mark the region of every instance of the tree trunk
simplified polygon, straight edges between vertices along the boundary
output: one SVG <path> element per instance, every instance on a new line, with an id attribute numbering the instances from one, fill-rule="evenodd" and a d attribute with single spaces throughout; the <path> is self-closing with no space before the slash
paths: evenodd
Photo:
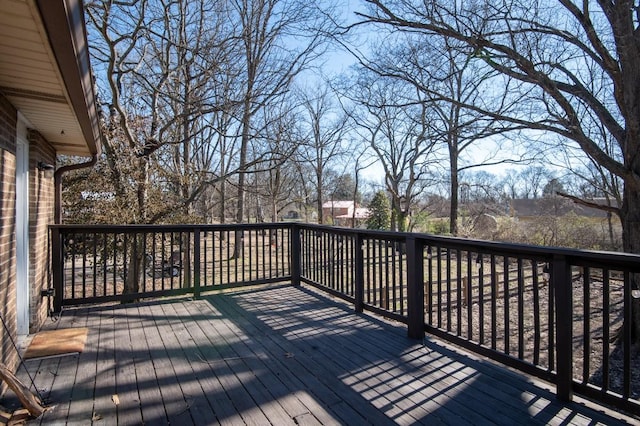
<path id="1" fill-rule="evenodd" d="M 324 224 L 325 217 L 324 219 L 322 204 L 323 206 L 322 183 L 322 177 L 323 171 L 321 167 L 317 167 L 316 170 L 316 178 L 317 196 L 317 200 L 318 224 Z M 333 211 L 333 204 L 332 206 L 332 213 Z"/>
<path id="2" fill-rule="evenodd" d="M 139 291 L 140 279 L 144 270 L 143 264 L 144 258 L 144 254 L 143 250 L 144 246 L 143 241 L 135 237 L 129 253 L 123 253 L 123 255 L 128 254 L 129 263 L 125 265 L 125 273 L 123 294 L 137 294 Z M 139 171 L 136 191 L 138 215 L 136 222 L 141 223 L 146 223 L 147 219 L 146 210 L 147 188 L 148 180 L 148 161 L 146 157 L 141 157 L 138 162 L 139 167 Z M 134 298 L 124 301 L 126 302 L 138 300 Z"/>
<path id="3" fill-rule="evenodd" d="M 392 203 L 390 223 L 391 225 L 391 231 L 393 232 L 397 232 L 398 230 L 398 211 L 399 209 L 397 208 L 395 199 L 393 199 Z"/>
<path id="4" fill-rule="evenodd" d="M 133 243 L 123 254 L 128 255 L 128 261 L 125 266 L 124 287 L 123 294 L 137 295 L 139 292 L 141 279 L 145 269 L 144 264 L 145 257 L 143 240 L 135 237 Z M 123 300 L 123 303 L 128 303 L 135 302 L 138 300 L 135 296 L 129 299 Z"/>
<path id="5" fill-rule="evenodd" d="M 244 222 L 246 191 L 245 185 L 246 179 L 246 173 L 247 155 L 249 140 L 249 132 L 251 121 L 251 90 L 248 90 L 244 105 L 244 111 L 242 121 L 242 131 L 239 164 L 238 171 L 239 169 L 236 215 L 236 223 L 240 224 Z M 233 260 L 239 258 L 242 251 L 243 237 L 243 231 L 235 231 L 235 238 L 234 251 L 232 255 Z"/>
<path id="6" fill-rule="evenodd" d="M 625 185 L 623 204 L 621 210 L 621 218 L 623 226 L 623 250 L 628 253 L 640 254 L 640 193 L 631 189 L 627 189 L 632 185 Z M 631 335 L 632 341 L 636 347 L 640 344 L 640 298 L 632 297 L 632 312 Z M 631 286 L 632 290 L 640 290 L 640 274 L 631 274 Z"/>
<path id="7" fill-rule="evenodd" d="M 454 147 L 454 141 L 450 140 L 449 143 L 450 169 L 450 232 L 452 236 L 458 236 L 458 211 L 459 203 L 458 192 L 459 188 L 458 175 L 458 162 L 457 147 Z"/>

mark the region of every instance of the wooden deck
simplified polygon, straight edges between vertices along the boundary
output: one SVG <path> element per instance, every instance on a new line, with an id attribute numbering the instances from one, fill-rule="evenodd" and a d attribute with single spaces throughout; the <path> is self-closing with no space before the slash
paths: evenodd
<path id="1" fill-rule="evenodd" d="M 407 339 L 405 327 L 354 313 L 349 307 L 302 287 L 279 286 L 239 290 L 209 295 L 200 300 L 176 299 L 138 304 L 69 309 L 51 327 L 89 327 L 88 342 L 82 354 L 26 361 L 18 374 L 28 384 L 25 368 L 36 378 L 34 382 L 52 408 L 30 424 L 178 425 L 239 424 L 265 425 L 370 424 L 456 424 L 618 424 L 634 421 L 624 415 L 580 403 L 563 404 L 557 401 L 554 394 L 527 377 L 469 355 L 431 339 L 420 342 Z"/>

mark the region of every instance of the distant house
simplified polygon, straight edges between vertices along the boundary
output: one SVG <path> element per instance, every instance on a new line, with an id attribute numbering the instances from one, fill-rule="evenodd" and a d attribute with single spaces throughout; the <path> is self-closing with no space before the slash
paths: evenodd
<path id="1" fill-rule="evenodd" d="M 328 201 L 322 205 L 324 221 L 331 221 L 334 225 L 341 226 L 357 227 L 369 217 L 369 209 L 358 207 L 354 201 Z"/>
<path id="2" fill-rule="evenodd" d="M 39 329 L 47 316 L 47 300 L 40 295 L 48 286 L 49 251 L 48 246 L 48 225 L 53 225 L 60 199 L 55 183 L 62 174 L 74 166 L 55 170 L 57 155 L 67 155 L 92 158 L 76 167 L 93 164 L 100 150 L 100 130 L 89 59 L 82 2 L 78 0 L 28 0 L 12 1 L 0 0 L 0 173 L 1 177 L 0 198 L 3 207 L 0 212 L 0 313 L 3 323 L 0 346 L 0 362 L 12 370 L 17 366 L 18 355 L 11 342 Z"/>
<path id="3" fill-rule="evenodd" d="M 603 210 L 589 207 L 578 204 L 566 198 L 560 197 L 546 197 L 534 199 L 514 199 L 510 201 L 509 215 L 513 217 L 525 219 L 529 218 L 551 216 L 557 217 L 566 215 L 572 213 L 578 216 L 601 218 L 607 218 L 607 212 Z M 599 204 L 606 205 L 606 201 L 603 199 L 588 200 Z"/>

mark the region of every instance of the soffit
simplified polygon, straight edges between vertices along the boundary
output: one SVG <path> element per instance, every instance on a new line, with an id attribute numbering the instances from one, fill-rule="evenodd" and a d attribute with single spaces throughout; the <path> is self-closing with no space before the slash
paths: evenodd
<path id="1" fill-rule="evenodd" d="M 73 104 L 68 88 L 69 82 L 64 80 L 62 72 L 50 41 L 50 35 L 46 29 L 38 7 L 32 0 L 0 0 L 0 90 L 28 121 L 30 127 L 41 133 L 54 147 L 59 154 L 86 156 L 95 154 L 99 147 L 98 134 L 82 127 L 82 112 L 78 115 L 78 106 Z M 69 32 L 68 26 L 59 30 Z M 68 3 L 58 1 L 62 6 Z"/>

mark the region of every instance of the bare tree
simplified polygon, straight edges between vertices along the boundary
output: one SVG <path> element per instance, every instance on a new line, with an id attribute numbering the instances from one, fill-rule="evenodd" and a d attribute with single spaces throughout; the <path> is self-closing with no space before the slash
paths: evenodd
<path id="1" fill-rule="evenodd" d="M 549 170 L 541 166 L 529 166 L 519 172 L 519 180 L 521 184 L 520 191 L 521 197 L 527 199 L 535 199 L 541 197 L 544 184 L 551 178 L 551 174 Z"/>
<path id="2" fill-rule="evenodd" d="M 468 108 L 464 105 L 482 105 L 487 109 L 491 104 L 494 114 L 518 108 L 517 99 L 503 96 L 504 92 L 487 91 L 487 82 L 494 81 L 496 72 L 490 68 L 469 60 L 470 48 L 455 40 L 417 37 L 408 32 L 393 32 L 387 37 L 385 46 L 374 49 L 372 54 L 359 58 L 362 66 L 381 76 L 403 81 L 419 90 L 424 101 L 430 104 L 430 124 L 433 128 L 429 136 L 446 147 L 449 164 L 450 222 L 450 233 L 456 236 L 458 232 L 458 203 L 460 174 L 466 170 L 486 166 L 529 161 L 530 153 L 518 156 L 513 148 L 513 137 L 507 138 L 501 135 L 519 130 L 521 126 L 504 123 L 475 109 Z M 503 85 L 510 87 L 515 83 L 506 78 Z M 490 137 L 491 143 L 485 142 Z"/>
<path id="3" fill-rule="evenodd" d="M 106 123 L 105 153 L 119 197 L 135 191 L 136 215 L 131 220 L 140 223 L 151 223 L 167 219 L 176 212 L 188 215 L 191 204 L 211 181 L 212 155 L 201 155 L 210 143 L 216 143 L 211 117 L 234 104 L 234 100 L 217 98 L 214 93 L 214 85 L 220 74 L 232 72 L 233 61 L 229 49 L 232 40 L 225 22 L 220 16 L 220 2 L 203 1 L 189 2 L 178 0 L 156 2 L 140 0 L 132 2 L 93 2 L 87 5 L 89 19 L 92 25 L 92 52 L 98 66 L 100 93 L 103 101 L 110 106 Z M 194 152 L 198 152 L 199 162 L 194 161 Z M 150 185 L 150 181 L 167 184 Z M 133 181 L 136 188 L 128 188 Z"/>
<path id="4" fill-rule="evenodd" d="M 297 124 L 298 120 L 289 100 L 285 100 L 279 105 L 275 105 L 267 111 L 263 111 L 261 118 L 264 123 L 260 132 L 261 145 L 272 154 L 266 164 L 262 165 L 262 169 L 255 172 L 254 176 L 255 184 L 255 195 L 259 203 L 263 198 L 268 206 L 268 215 L 273 223 L 278 221 L 280 211 L 294 202 L 291 196 L 291 188 L 295 186 L 295 182 L 298 178 L 294 164 L 293 156 L 299 145 L 299 132 Z M 256 208 L 261 209 L 261 203 Z"/>
<path id="5" fill-rule="evenodd" d="M 299 93 L 302 114 L 300 114 L 304 127 L 302 139 L 297 153 L 298 161 L 308 164 L 313 171 L 310 183 L 314 189 L 318 223 L 324 223 L 322 207 L 325 199 L 325 194 L 328 189 L 328 170 L 332 164 L 337 164 L 345 152 L 345 148 L 343 138 L 347 131 L 347 118 L 332 100 L 330 91 L 326 85 L 315 90 L 301 91 Z"/>
<path id="6" fill-rule="evenodd" d="M 420 92 L 401 81 L 391 78 L 379 76 L 362 68 L 348 95 L 356 105 L 351 116 L 362 139 L 368 141 L 369 147 L 382 166 L 386 188 L 391 197 L 391 225 L 393 230 L 405 231 L 411 204 L 424 186 L 428 184 L 426 177 L 431 174 L 430 166 L 434 166 L 434 153 L 435 141 L 430 136 L 430 117 L 431 111 L 427 102 L 422 99 Z"/>
<path id="7" fill-rule="evenodd" d="M 324 13 L 330 13 L 328 4 L 326 10 L 319 9 L 316 3 L 299 0 L 231 0 L 229 13 L 231 21 L 238 23 L 239 38 L 241 42 L 243 74 L 241 79 L 242 89 L 242 106 L 240 118 L 239 178 L 237 183 L 236 220 L 240 224 L 245 218 L 246 176 L 250 171 L 249 162 L 250 145 L 256 134 L 253 121 L 258 111 L 268 106 L 288 91 L 294 78 L 307 68 L 310 64 L 322 51 L 327 35 L 332 32 L 332 23 L 323 19 Z M 242 241 L 241 235 L 237 234 L 234 257 L 238 256 Z"/>
<path id="8" fill-rule="evenodd" d="M 90 28 L 92 54 L 96 65 L 101 98 L 108 106 L 109 113 L 104 122 L 105 132 L 104 153 L 117 199 L 130 200 L 135 209 L 123 209 L 132 214 L 125 220 L 137 223 L 183 220 L 192 214 L 192 206 L 207 187 L 221 178 L 213 172 L 214 148 L 209 145 L 217 143 L 212 117 L 236 106 L 237 101 L 217 97 L 214 89 L 220 75 L 236 72 L 232 53 L 233 41 L 228 24 L 221 15 L 222 2 L 173 0 L 161 1 L 138 0 L 130 2 L 95 1 L 87 5 Z M 125 292 L 136 293 L 141 272 L 144 253 L 140 242 L 132 251 L 138 256 L 130 256 Z"/>
<path id="9" fill-rule="evenodd" d="M 630 1 L 608 2 L 574 2 L 567 0 L 557 0 L 552 8 L 549 2 L 508 1 L 497 3 L 491 1 L 433 2 L 417 4 L 411 0 L 367 0 L 371 11 L 361 14 L 362 22 L 390 26 L 429 38 L 433 37 L 456 40 L 470 47 L 473 53 L 468 60 L 477 61 L 499 73 L 522 83 L 518 96 L 529 109 L 501 115 L 476 105 L 471 107 L 498 120 L 561 136 L 566 144 L 575 144 L 591 159 L 624 182 L 622 205 L 618 207 L 603 205 L 598 207 L 619 215 L 622 224 L 624 251 L 640 254 L 640 155 L 640 89 L 640 40 L 637 35 L 640 22 L 637 5 Z M 640 299 L 634 299 L 634 320 L 632 331 L 634 342 L 640 341 Z M 608 150 L 600 136 L 603 127 L 616 148 Z"/>

